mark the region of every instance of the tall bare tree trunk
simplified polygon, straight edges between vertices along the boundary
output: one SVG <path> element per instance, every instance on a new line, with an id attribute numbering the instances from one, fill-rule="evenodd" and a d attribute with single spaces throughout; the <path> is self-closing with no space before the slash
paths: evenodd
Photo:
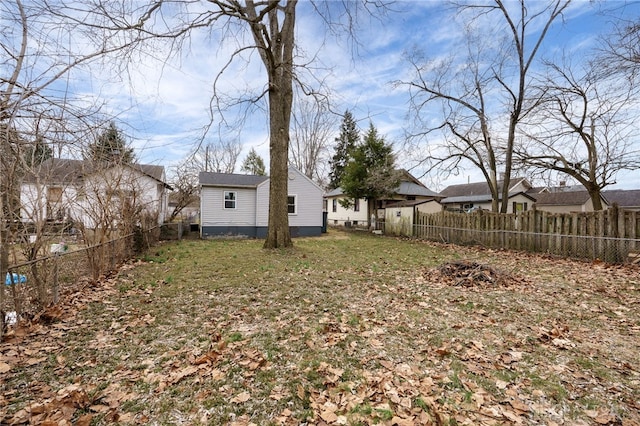
<path id="1" fill-rule="evenodd" d="M 268 75 L 269 83 L 268 87 L 270 131 L 270 184 L 268 230 L 264 248 L 276 248 L 292 246 L 288 220 L 287 200 L 288 194 L 288 158 L 290 135 L 290 126 L 293 97 L 293 58 L 296 0 L 285 0 L 282 6 L 280 0 L 270 0 L 260 16 L 266 13 L 268 17 L 268 27 L 259 20 L 254 1 L 247 0 L 247 13 L 251 18 L 251 30 Z"/>
<path id="2" fill-rule="evenodd" d="M 274 78 L 281 80 L 270 87 L 269 95 L 270 113 L 270 182 L 268 232 L 264 248 L 288 247 L 292 245 L 289 227 L 287 203 L 288 189 L 288 159 L 289 137 L 289 127 L 291 111 L 292 91 L 291 76 L 286 83 L 287 78 L 276 72 Z"/>

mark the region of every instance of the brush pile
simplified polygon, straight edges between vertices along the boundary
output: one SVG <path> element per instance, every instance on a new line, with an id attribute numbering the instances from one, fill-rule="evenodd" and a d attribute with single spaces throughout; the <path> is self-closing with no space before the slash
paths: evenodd
<path id="1" fill-rule="evenodd" d="M 446 262 L 434 270 L 429 271 L 430 278 L 442 281 L 449 285 L 469 287 L 482 286 L 498 286 L 507 284 L 509 277 L 486 265 L 474 262 L 464 261 Z"/>

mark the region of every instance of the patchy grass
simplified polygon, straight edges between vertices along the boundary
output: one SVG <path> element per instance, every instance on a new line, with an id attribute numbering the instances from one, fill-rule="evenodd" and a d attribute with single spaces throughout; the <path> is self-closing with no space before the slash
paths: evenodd
<path id="1" fill-rule="evenodd" d="M 512 252 L 501 252 L 352 233 L 332 232 L 320 238 L 295 240 L 294 250 L 264 251 L 260 240 L 184 241 L 157 246 L 137 262 L 124 266 L 117 276 L 70 297 L 51 323 L 33 322 L 11 331 L 0 347 L 0 423 L 39 424 L 45 420 L 91 425 L 122 424 L 266 425 L 331 424 L 361 425 L 450 424 L 636 424 L 640 423 L 638 354 L 640 279 L 637 269 L 554 259 Z M 483 281 L 478 285 L 459 285 L 438 273 L 440 265 L 461 260 L 482 264 L 501 274 L 499 284 Z"/>

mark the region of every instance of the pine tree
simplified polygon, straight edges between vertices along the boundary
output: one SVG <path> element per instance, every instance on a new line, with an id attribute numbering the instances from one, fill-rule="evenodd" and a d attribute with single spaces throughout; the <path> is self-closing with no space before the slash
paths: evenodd
<path id="1" fill-rule="evenodd" d="M 351 112 L 347 110 L 344 115 L 340 128 L 340 135 L 335 140 L 336 144 L 335 148 L 335 152 L 330 162 L 331 169 L 329 175 L 329 189 L 334 189 L 340 187 L 345 168 L 349 160 L 351 153 L 359 141 L 359 134 L 356 126 L 356 122 Z"/>
<path id="2" fill-rule="evenodd" d="M 399 174 L 395 168 L 395 158 L 391 144 L 387 144 L 383 137 L 379 135 L 374 125 L 370 122 L 370 127 L 363 139 L 362 143 L 357 145 L 352 151 L 350 158 L 344 170 L 340 185 L 344 193 L 348 198 L 341 200 L 341 204 L 349 208 L 353 200 L 363 198 L 368 200 L 369 213 L 371 213 L 373 201 L 379 198 L 392 195 L 399 185 Z"/>
<path id="3" fill-rule="evenodd" d="M 114 122 L 111 122 L 108 128 L 103 131 L 98 137 L 95 142 L 88 145 L 88 152 L 86 158 L 95 162 L 105 163 L 132 163 L 134 160 L 134 153 L 133 148 L 128 147 L 126 142 L 120 131 L 116 126 Z"/>
<path id="4" fill-rule="evenodd" d="M 44 141 L 41 137 L 38 137 L 33 145 L 30 145 L 27 149 L 25 155 L 25 163 L 30 167 L 37 166 L 41 164 L 45 161 L 53 157 L 53 151 L 51 147 L 47 144 Z"/>
<path id="5" fill-rule="evenodd" d="M 265 166 L 263 159 L 257 153 L 253 147 L 250 151 L 246 156 L 241 167 L 241 171 L 254 175 L 264 176 L 266 175 Z"/>

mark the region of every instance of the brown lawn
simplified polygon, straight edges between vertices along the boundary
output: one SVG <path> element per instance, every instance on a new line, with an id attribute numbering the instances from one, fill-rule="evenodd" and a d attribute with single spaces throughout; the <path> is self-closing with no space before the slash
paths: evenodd
<path id="1" fill-rule="evenodd" d="M 122 267 L 118 274 L 67 296 L 63 303 L 35 319 L 11 330 L 0 347 L 0 424 L 88 425 L 125 424 L 335 425 L 640 425 L 640 277 L 638 268 L 556 259 L 522 253 L 504 252 L 353 233 L 332 232 L 320 238 L 295 240 L 296 248 L 288 251 L 263 251 L 259 240 L 186 241 L 158 246 L 144 258 Z"/>

